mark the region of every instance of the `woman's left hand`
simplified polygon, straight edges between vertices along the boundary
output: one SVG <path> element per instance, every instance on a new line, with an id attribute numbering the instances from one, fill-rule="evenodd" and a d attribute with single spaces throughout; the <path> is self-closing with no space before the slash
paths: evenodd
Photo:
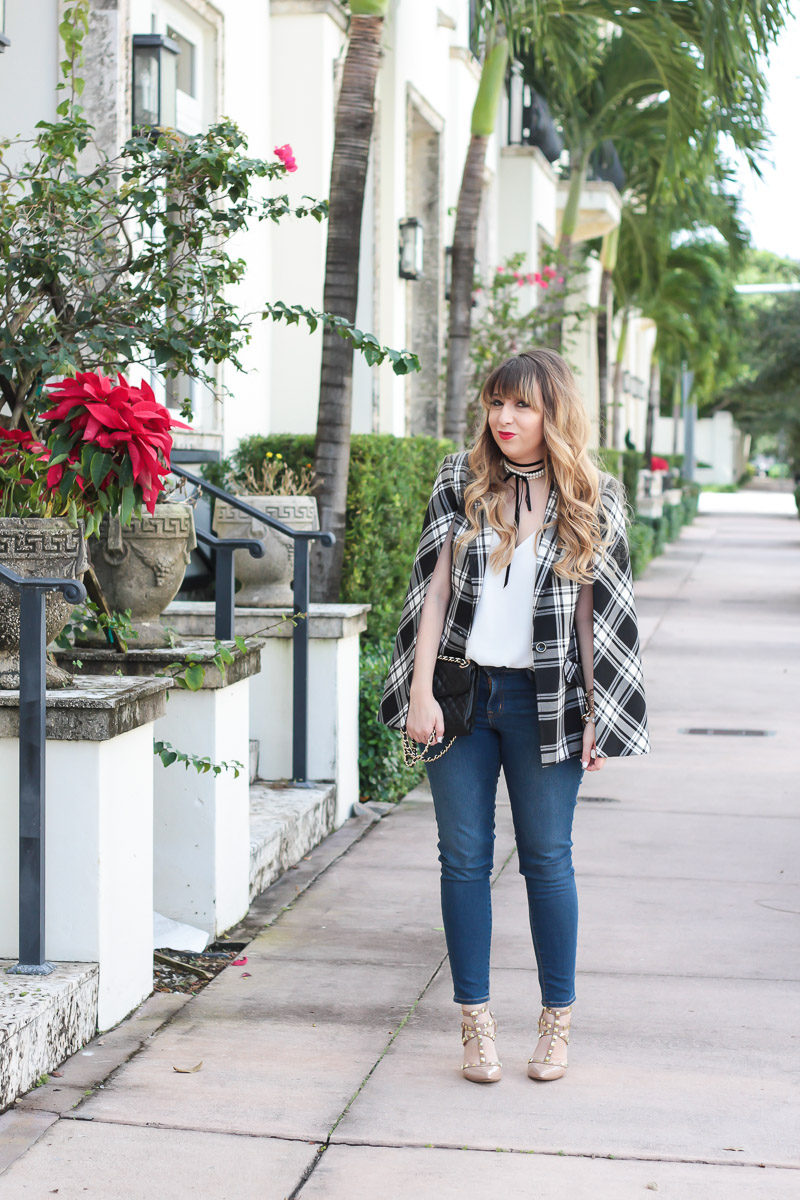
<path id="1" fill-rule="evenodd" d="M 581 762 L 585 770 L 592 771 L 600 770 L 604 764 L 605 759 L 598 755 L 595 740 L 595 723 L 592 721 L 587 721 L 584 728 Z"/>

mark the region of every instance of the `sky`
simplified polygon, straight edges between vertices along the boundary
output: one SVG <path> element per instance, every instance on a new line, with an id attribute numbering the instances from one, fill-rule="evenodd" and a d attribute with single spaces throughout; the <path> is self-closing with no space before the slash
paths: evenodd
<path id="1" fill-rule="evenodd" d="M 750 228 L 754 248 L 770 250 L 782 256 L 800 259 L 800 155 L 798 151 L 798 125 L 800 121 L 800 19 L 789 22 L 771 52 L 766 70 L 769 87 L 769 96 L 766 107 L 767 123 L 773 134 L 766 162 L 762 164 L 763 178 L 760 182 L 744 163 L 738 173 L 745 219 Z"/>

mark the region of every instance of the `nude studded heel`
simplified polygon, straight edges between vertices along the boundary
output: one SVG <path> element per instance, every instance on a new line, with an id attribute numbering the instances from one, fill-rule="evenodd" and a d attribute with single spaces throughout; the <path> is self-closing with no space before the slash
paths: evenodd
<path id="1" fill-rule="evenodd" d="M 527 1073 L 530 1078 L 539 1081 L 548 1081 L 563 1077 L 567 1067 L 567 1054 L 572 1008 L 550 1008 L 544 1007 L 540 1016 L 538 1024 L 539 1041 L 533 1055 L 528 1062 Z"/>
<path id="2" fill-rule="evenodd" d="M 498 1062 L 486 1062 L 484 1037 L 495 1041 L 497 1030 L 497 1024 L 493 1014 L 484 1006 L 469 1010 L 470 1020 L 462 1019 L 462 1045 L 466 1047 L 467 1043 L 474 1038 L 478 1039 L 479 1062 L 475 1064 L 464 1063 L 461 1068 L 465 1078 L 475 1083 L 488 1083 L 498 1081 L 502 1074 L 502 1064 Z M 485 1018 L 479 1022 L 478 1017 Z"/>

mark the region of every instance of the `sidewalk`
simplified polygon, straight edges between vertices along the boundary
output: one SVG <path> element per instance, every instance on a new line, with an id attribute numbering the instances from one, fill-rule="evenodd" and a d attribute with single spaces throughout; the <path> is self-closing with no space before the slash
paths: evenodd
<path id="1" fill-rule="evenodd" d="M 0 1198 L 135 1200 L 165 1195 L 181 1200 L 467 1200 L 497 1193 L 540 1200 L 625 1200 L 653 1193 L 682 1200 L 769 1200 L 800 1195 L 798 880 L 800 812 L 796 749 L 800 683 L 800 528 L 790 495 L 778 513 L 748 496 L 720 494 L 637 583 L 653 746 L 650 757 L 611 761 L 582 785 L 574 836 L 581 918 L 578 993 L 567 1077 L 539 1086 L 524 1075 L 540 1006 L 522 880 L 518 873 L 507 800 L 498 809 L 494 896 L 493 998 L 504 1077 L 498 1085 L 478 1087 L 462 1080 L 457 1011 L 443 950 L 433 809 L 422 788 L 365 833 L 358 820 L 339 831 L 261 899 L 250 923 L 276 918 L 246 949 L 247 966 L 228 968 L 189 1002 L 161 996 L 65 1065 L 62 1076 L 35 1090 L 0 1120 L 0 1167 L 19 1154 L 0 1178 Z M 82 1092 L 111 1069 L 115 1053 L 122 1065 L 86 1097 Z M 306 874 L 331 863 L 293 902 Z M 686 732 L 707 729 L 752 731 L 749 736 Z"/>

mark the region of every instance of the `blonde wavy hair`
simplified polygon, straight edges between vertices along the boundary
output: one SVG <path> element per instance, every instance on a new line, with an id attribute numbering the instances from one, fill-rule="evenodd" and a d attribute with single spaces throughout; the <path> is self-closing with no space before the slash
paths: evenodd
<path id="1" fill-rule="evenodd" d="M 501 538 L 489 561 L 496 572 L 506 566 L 513 557 L 517 530 L 502 514 L 505 471 L 500 450 L 489 427 L 490 406 L 493 396 L 522 398 L 536 410 L 543 410 L 543 436 L 546 449 L 545 476 L 548 489 L 554 482 L 557 492 L 556 518 L 544 528 L 555 523 L 562 552 L 552 568 L 560 576 L 583 582 L 592 582 L 595 553 L 604 554 L 612 539 L 601 495 L 602 488 L 614 489 L 625 507 L 622 487 L 614 477 L 601 471 L 588 450 L 590 423 L 571 369 L 559 354 L 547 348 L 537 348 L 508 358 L 490 373 L 481 388 L 482 422 L 468 457 L 472 480 L 465 489 L 464 506 L 469 528 L 458 537 L 456 545 L 465 545 L 475 539 L 480 530 L 482 512 Z"/>

